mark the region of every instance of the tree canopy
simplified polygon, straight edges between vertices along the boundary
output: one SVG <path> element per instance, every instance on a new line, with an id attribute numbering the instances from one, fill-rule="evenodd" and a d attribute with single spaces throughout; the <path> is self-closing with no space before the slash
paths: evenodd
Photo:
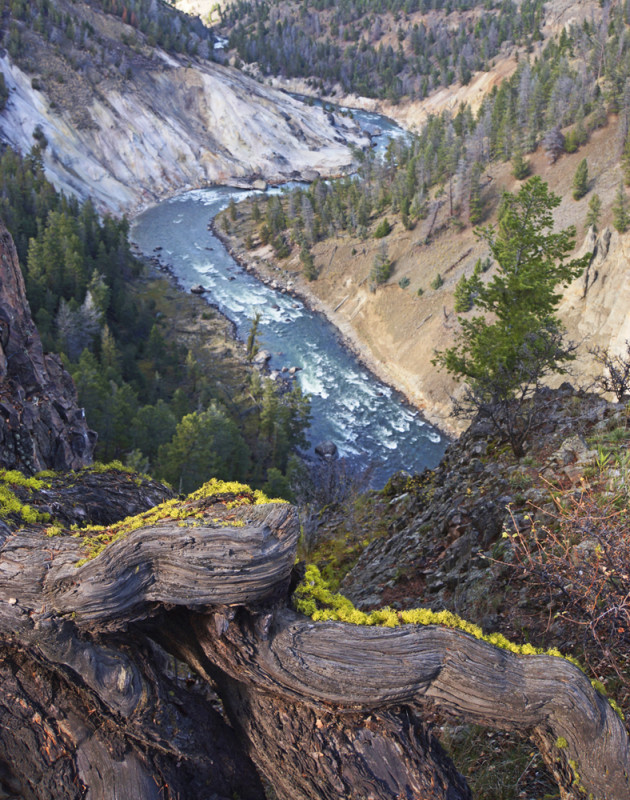
<path id="1" fill-rule="evenodd" d="M 506 193 L 503 198 L 497 226 L 489 225 L 477 231 L 478 236 L 486 242 L 498 266 L 491 279 L 485 283 L 478 269 L 465 283 L 473 306 L 485 313 L 471 317 L 459 316 L 461 328 L 455 346 L 437 353 L 434 362 L 457 378 L 466 381 L 467 389 L 459 410 L 469 416 L 479 411 L 489 417 L 508 437 L 516 455 L 523 455 L 522 446 L 532 422 L 531 407 L 525 410 L 525 405 L 546 375 L 565 372 L 566 363 L 573 358 L 573 348 L 563 342 L 563 328 L 555 312 L 561 297 L 557 287 L 566 285 L 580 274 L 587 264 L 590 254 L 571 260 L 567 259 L 575 245 L 575 227 L 555 232 L 552 213 L 561 199 L 536 175 L 525 183 L 517 194 Z"/>

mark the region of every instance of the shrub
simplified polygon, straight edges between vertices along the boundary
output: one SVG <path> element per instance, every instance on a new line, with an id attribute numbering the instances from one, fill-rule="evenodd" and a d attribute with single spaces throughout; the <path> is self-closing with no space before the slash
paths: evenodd
<path id="1" fill-rule="evenodd" d="M 386 237 L 390 233 L 392 229 L 390 223 L 386 217 L 377 227 L 374 232 L 374 238 L 378 238 L 377 239 Z"/>

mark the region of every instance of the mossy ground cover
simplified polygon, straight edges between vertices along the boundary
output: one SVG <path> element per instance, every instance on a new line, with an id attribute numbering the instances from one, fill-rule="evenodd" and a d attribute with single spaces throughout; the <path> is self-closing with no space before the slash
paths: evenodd
<path id="1" fill-rule="evenodd" d="M 164 522 L 174 522 L 180 525 L 191 524 L 199 524 L 240 527 L 243 523 L 233 517 L 223 515 L 219 518 L 212 511 L 219 504 L 229 511 L 244 505 L 257 505 L 269 503 L 287 503 L 279 498 L 270 499 L 261 490 L 252 490 L 249 486 L 236 482 L 225 482 L 213 478 L 183 500 L 175 498 L 168 500 L 145 512 L 128 517 L 110 526 L 94 525 L 74 530 L 74 535 L 82 537 L 82 547 L 86 555 L 76 563 L 78 567 L 101 554 L 108 546 L 141 528 L 145 528 Z M 53 527 L 51 535 L 60 532 Z"/>
<path id="2" fill-rule="evenodd" d="M 37 477 L 27 477 L 17 470 L 0 470 L 0 518 L 10 523 L 17 524 L 34 524 L 48 521 L 51 516 L 47 513 L 38 511 L 36 507 L 25 501 L 36 491 L 45 488 L 47 475 L 41 474 Z"/>
<path id="3" fill-rule="evenodd" d="M 349 599 L 338 593 L 333 593 L 316 566 L 312 564 L 307 566 L 304 579 L 294 593 L 296 609 L 316 621 L 340 621 L 358 625 L 392 627 L 409 624 L 418 625 L 440 625 L 464 631 L 475 638 L 519 655 L 536 655 L 543 654 L 555 657 L 565 658 L 578 666 L 577 660 L 569 656 L 565 656 L 556 648 L 542 649 L 529 643 L 516 644 L 497 632 L 485 635 L 481 627 L 447 610 L 436 612 L 426 608 L 419 608 L 400 611 L 387 607 L 369 612 L 364 612 L 357 609 Z"/>
<path id="4" fill-rule="evenodd" d="M 54 522 L 52 515 L 41 508 L 49 504 L 51 495 L 66 488 L 72 487 L 91 475 L 106 475 L 110 473 L 134 482 L 138 486 L 151 480 L 150 476 L 139 473 L 117 461 L 106 463 L 96 463 L 76 471 L 58 472 L 51 470 L 44 470 L 29 478 L 17 470 L 0 469 L 0 519 L 4 520 L 11 528 Z M 54 524 L 47 529 L 62 531 L 62 526 Z"/>

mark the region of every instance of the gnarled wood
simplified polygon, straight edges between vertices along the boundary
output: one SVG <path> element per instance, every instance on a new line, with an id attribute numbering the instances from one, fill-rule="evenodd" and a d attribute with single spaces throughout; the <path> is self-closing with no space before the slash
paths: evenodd
<path id="1" fill-rule="evenodd" d="M 335 623 L 314 623 L 284 608 L 276 613 L 256 616 L 224 609 L 196 624 L 197 637 L 207 655 L 233 677 L 267 691 L 317 706 L 325 703 L 341 709 L 378 709 L 428 698 L 447 711 L 460 714 L 467 720 L 506 730 L 527 730 L 546 743 L 545 751 L 553 755 L 555 772 L 566 779 L 565 791 L 570 792 L 574 777 L 568 761 L 576 761 L 582 786 L 601 800 L 615 800 L 630 797 L 630 749 L 627 733 L 620 718 L 605 699 L 595 691 L 582 671 L 564 659 L 548 656 L 521 656 L 498 648 L 458 630 L 436 626 L 405 626 L 397 628 L 373 628 Z M 566 746 L 558 747 L 555 742 L 566 739 Z"/>
<path id="2" fill-rule="evenodd" d="M 517 656 L 455 630 L 433 626 L 378 628 L 311 622 L 288 608 L 286 602 L 298 531 L 294 510 L 286 505 L 228 507 L 218 503 L 181 522 L 163 521 L 131 532 L 84 565 L 75 566 L 82 553 L 80 536 L 46 537 L 41 530 L 24 530 L 7 536 L 0 549 L 0 638 L 2 642 L 0 723 L 25 726 L 29 735 L 15 740 L 0 735 L 1 761 L 21 765 L 21 789 L 26 797 L 50 798 L 49 782 L 40 791 L 31 779 L 52 770 L 58 799 L 80 797 L 87 785 L 89 797 L 229 797 L 235 790 L 243 798 L 262 799 L 262 791 L 247 755 L 251 756 L 284 800 L 417 797 L 428 800 L 469 798 L 468 788 L 419 721 L 417 703 L 428 700 L 473 721 L 505 729 L 530 730 L 560 779 L 565 798 L 577 793 L 569 760 L 577 762 L 582 787 L 601 800 L 630 798 L 628 737 L 620 719 L 579 670 L 562 659 L 540 656 Z M 225 722 L 212 697 L 190 672 L 179 678 L 165 648 L 186 662 L 219 692 L 232 727 Z M 567 747 L 555 746 L 561 736 Z"/>

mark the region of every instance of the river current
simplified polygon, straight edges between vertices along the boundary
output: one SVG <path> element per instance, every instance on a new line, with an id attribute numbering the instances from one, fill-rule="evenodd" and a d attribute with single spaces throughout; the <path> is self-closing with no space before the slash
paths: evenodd
<path id="1" fill-rule="evenodd" d="M 239 337 L 246 340 L 255 312 L 261 313 L 259 329 L 261 346 L 272 354 L 269 365 L 272 370 L 295 366 L 300 368 L 295 378 L 311 397 L 312 421 L 308 435 L 312 448 L 324 440 L 331 440 L 337 445 L 340 455 L 360 469 L 372 461 L 375 465 L 373 485 L 379 489 L 395 471 L 403 469 L 413 473 L 437 465 L 448 441 L 406 403 L 400 394 L 374 377 L 340 342 L 335 328 L 321 315 L 310 310 L 300 301 L 268 287 L 240 267 L 208 228 L 208 223 L 233 200 L 239 202 L 254 192 L 226 187 L 190 191 L 154 206 L 137 217 L 132 226 L 131 237 L 145 254 L 150 255 L 159 247 L 162 261 L 170 266 L 181 287 L 187 291 L 195 284 L 201 284 L 209 292 L 204 296 L 234 322 Z M 378 115 L 354 111 L 355 118 L 364 126 L 377 126 L 382 132 L 376 147 L 381 151 L 389 138 L 405 134 L 394 123 Z"/>

